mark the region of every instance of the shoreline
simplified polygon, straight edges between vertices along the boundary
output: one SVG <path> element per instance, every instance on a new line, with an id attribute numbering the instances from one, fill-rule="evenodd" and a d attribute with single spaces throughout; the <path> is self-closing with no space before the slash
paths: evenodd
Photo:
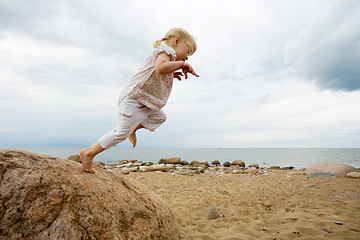
<path id="1" fill-rule="evenodd" d="M 241 160 L 248 164 L 257 163 L 262 167 L 269 167 L 275 165 L 282 167 L 291 165 L 299 169 L 304 168 L 314 162 L 318 162 L 327 161 L 344 163 L 360 169 L 360 148 L 282 148 L 193 148 L 126 148 L 117 147 L 111 148 L 97 156 L 93 161 L 100 161 L 109 164 L 115 164 L 124 159 L 136 159 L 144 162 L 147 161 L 157 163 L 161 158 L 178 157 L 189 162 L 194 160 L 201 161 L 207 161 L 211 162 L 217 160 L 222 164 L 227 161 Z M 59 147 L 55 148 L 43 147 L 36 148 L 18 148 L 18 150 L 22 150 L 44 154 L 62 158 L 66 158 L 71 155 L 78 154 L 81 148 L 73 147 Z"/>

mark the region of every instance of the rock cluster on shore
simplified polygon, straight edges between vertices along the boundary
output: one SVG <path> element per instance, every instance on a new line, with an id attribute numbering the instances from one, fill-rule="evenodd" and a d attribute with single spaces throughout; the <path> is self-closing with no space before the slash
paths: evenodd
<path id="1" fill-rule="evenodd" d="M 272 166 L 268 168 L 260 167 L 257 163 L 249 164 L 246 168 L 246 164 L 240 160 L 236 160 L 230 163 L 228 161 L 221 165 L 219 161 L 214 161 L 210 164 L 209 162 L 205 161 L 197 161 L 195 160 L 190 162 L 184 161 L 177 157 L 178 158 L 163 158 L 158 161 L 158 163 L 146 162 L 135 160 L 122 160 L 117 164 L 113 164 L 107 165 L 101 162 L 97 162 L 93 165 L 106 169 L 111 172 L 116 172 L 124 174 L 127 174 L 131 172 L 148 172 L 155 171 L 168 172 L 172 172 L 183 175 L 187 175 L 191 176 L 195 174 L 204 174 L 208 175 L 219 174 L 249 174 L 253 175 L 262 174 L 266 175 L 272 170 L 291 170 L 295 167 L 285 167 L 281 168 L 278 166 Z M 303 174 L 303 171 L 295 169 L 296 173 Z"/>
<path id="2" fill-rule="evenodd" d="M 342 177 L 346 176 L 350 178 L 360 178 L 360 172 L 355 168 L 345 164 L 333 163 L 334 162 L 316 163 L 310 164 L 309 167 L 302 169 L 296 169 L 292 166 L 284 167 L 277 166 L 263 167 L 259 167 L 259 164 L 255 163 L 247 165 L 241 160 L 236 160 L 231 162 L 227 161 L 222 164 L 216 160 L 210 163 L 206 161 L 196 161 L 196 160 L 189 162 L 182 160 L 178 157 L 173 158 L 163 158 L 158 161 L 158 163 L 148 162 L 143 162 L 135 159 L 129 160 L 123 160 L 119 161 L 119 164 L 111 164 L 107 165 L 102 162 L 95 162 L 94 166 L 105 169 L 110 172 L 114 172 L 124 174 L 128 174 L 131 172 L 152 172 L 156 171 L 163 172 L 172 172 L 176 174 L 191 176 L 195 174 L 203 174 L 207 175 L 236 174 L 263 175 L 267 176 L 271 171 L 278 170 L 292 170 L 288 174 L 308 175 L 310 178 L 317 177 L 325 177 L 324 174 L 310 174 L 313 173 L 326 173 L 335 175 L 335 177 Z M 77 161 L 79 160 L 73 155 L 68 158 L 70 160 Z M 326 168 L 322 167 L 326 164 Z"/>

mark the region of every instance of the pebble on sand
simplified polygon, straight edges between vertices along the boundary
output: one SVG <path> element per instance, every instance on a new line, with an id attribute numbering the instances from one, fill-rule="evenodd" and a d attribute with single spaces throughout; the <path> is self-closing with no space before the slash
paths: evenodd
<path id="1" fill-rule="evenodd" d="M 206 218 L 211 219 L 216 219 L 220 217 L 220 215 L 216 208 L 212 206 L 209 206 L 206 213 Z"/>
<path id="2" fill-rule="evenodd" d="M 349 174 L 348 172 L 346 176 L 350 178 L 360 179 L 360 172 L 349 172 Z"/>

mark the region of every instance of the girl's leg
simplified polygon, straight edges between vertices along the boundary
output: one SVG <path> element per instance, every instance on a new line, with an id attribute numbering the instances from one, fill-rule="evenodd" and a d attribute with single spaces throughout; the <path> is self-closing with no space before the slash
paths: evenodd
<path id="1" fill-rule="evenodd" d="M 80 157 L 82 164 L 82 169 L 86 172 L 94 174 L 95 172 L 92 167 L 93 159 L 96 155 L 105 150 L 99 143 L 98 141 L 93 144 L 93 145 L 86 149 L 84 149 L 80 151 Z"/>
<path id="2" fill-rule="evenodd" d="M 129 137 L 128 137 L 134 148 L 136 145 L 137 139 L 136 135 L 136 131 L 142 128 L 143 128 L 145 127 L 141 124 L 139 124 L 130 135 Z"/>
<path id="3" fill-rule="evenodd" d="M 147 130 L 153 131 L 166 121 L 166 114 L 161 110 L 157 111 L 157 112 L 150 110 L 149 111 L 146 117 L 143 122 L 138 125 L 131 134 L 130 133 L 129 139 L 133 146 L 134 147 L 136 146 L 137 140 L 136 135 L 136 131 L 142 128 L 149 129 Z"/>
<path id="4" fill-rule="evenodd" d="M 154 131 L 166 121 L 167 117 L 165 113 L 161 110 L 157 111 L 150 111 L 145 120 L 141 123 L 143 127 L 151 131 Z"/>

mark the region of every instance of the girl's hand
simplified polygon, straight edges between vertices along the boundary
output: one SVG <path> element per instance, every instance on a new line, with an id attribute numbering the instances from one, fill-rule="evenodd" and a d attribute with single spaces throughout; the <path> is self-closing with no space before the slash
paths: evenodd
<path id="1" fill-rule="evenodd" d="M 183 80 L 181 78 L 182 75 L 183 77 L 183 73 L 181 72 L 174 72 L 173 75 L 173 77 L 178 79 L 179 81 Z"/>
<path id="2" fill-rule="evenodd" d="M 186 80 L 188 76 L 187 77 L 187 73 L 191 73 L 193 75 L 197 77 L 199 77 L 199 75 L 197 74 L 189 63 L 184 62 L 182 68 L 182 72 L 184 73 L 185 77 Z"/>

